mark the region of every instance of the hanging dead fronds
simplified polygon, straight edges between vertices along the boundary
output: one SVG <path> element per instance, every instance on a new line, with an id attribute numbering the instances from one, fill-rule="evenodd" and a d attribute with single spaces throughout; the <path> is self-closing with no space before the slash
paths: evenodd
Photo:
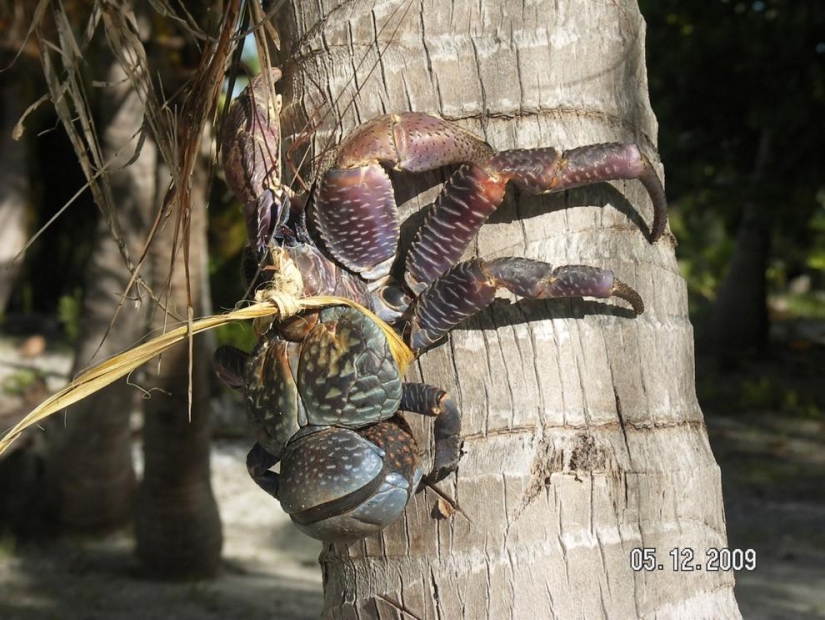
<path id="1" fill-rule="evenodd" d="M 50 97 L 87 179 L 87 183 L 132 276 L 108 329 L 112 329 L 119 309 L 136 286 L 154 298 L 160 308 L 168 307 L 139 275 L 156 232 L 168 222 L 174 222 L 174 238 L 166 296 L 171 288 L 172 270 L 181 253 L 188 283 L 190 218 L 194 208 L 203 208 L 191 202 L 190 180 L 200 155 L 204 135 L 211 124 L 217 126 L 217 109 L 225 76 L 233 77 L 240 60 L 240 46 L 246 34 L 253 33 L 264 73 L 268 75 L 278 37 L 269 19 L 281 3 L 272 2 L 266 14 L 256 2 L 226 0 L 216 29 L 202 28 L 181 2 L 173 6 L 165 0 L 150 0 L 151 9 L 177 27 L 200 47 L 201 58 L 185 86 L 174 94 L 177 107 L 169 100 L 155 74 L 144 44 L 145 34 L 132 2 L 125 0 L 100 0 L 71 7 L 70 13 L 62 0 L 39 0 L 32 13 L 30 34 L 34 33 Z M 146 137 L 150 135 L 173 178 L 137 261 L 132 258 L 121 228 L 108 177 L 112 165 L 104 157 L 84 76 L 94 35 L 101 26 L 109 52 L 122 67 L 131 86 L 144 105 L 144 123 L 139 134 L 133 137 L 134 153 L 126 166 L 137 160 Z M 152 340 L 98 364 L 79 374 L 68 386 L 45 401 L 0 439 L 0 454 L 28 428 L 105 387 L 184 340 L 189 339 L 191 396 L 192 338 L 195 334 L 236 321 L 272 317 L 284 318 L 290 313 L 332 305 L 351 305 L 369 316 L 383 329 L 402 373 L 415 356 L 394 330 L 368 310 L 349 300 L 335 297 L 300 298 L 299 291 L 286 296 L 271 290 L 260 293 L 254 305 L 228 313 L 194 320 L 191 293 L 187 285 L 188 309 L 183 323 Z M 379 31 L 379 36 L 397 16 L 398 7 Z M 400 17 L 401 21 L 413 3 L 406 1 Z M 81 20 L 77 11 L 86 11 Z M 376 60 L 368 75 L 376 69 Z"/>

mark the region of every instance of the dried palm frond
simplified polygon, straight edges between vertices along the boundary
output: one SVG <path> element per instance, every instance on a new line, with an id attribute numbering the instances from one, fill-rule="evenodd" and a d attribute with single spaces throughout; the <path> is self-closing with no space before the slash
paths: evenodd
<path id="1" fill-rule="evenodd" d="M 43 402 L 6 433 L 0 441 L 0 455 L 27 429 L 48 417 L 83 399 L 132 372 L 148 361 L 195 334 L 234 322 L 276 316 L 284 317 L 302 311 L 338 305 L 346 305 L 362 311 L 378 324 L 386 336 L 392 353 L 402 373 L 414 358 L 414 354 L 394 330 L 370 311 L 349 299 L 331 296 L 319 296 L 300 299 L 287 295 L 275 293 L 261 296 L 266 300 L 225 314 L 205 317 L 180 326 L 153 339 L 95 365 L 77 375 L 72 382 Z"/>

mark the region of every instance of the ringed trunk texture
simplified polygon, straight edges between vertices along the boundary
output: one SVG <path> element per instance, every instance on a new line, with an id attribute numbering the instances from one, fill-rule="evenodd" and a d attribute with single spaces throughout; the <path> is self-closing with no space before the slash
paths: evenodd
<path id="1" fill-rule="evenodd" d="M 222 528 L 216 500 L 210 482 L 210 460 L 211 431 L 208 408 L 209 381 L 207 373 L 211 371 L 211 347 L 208 339 L 194 338 L 191 371 L 187 341 L 182 343 L 146 365 L 147 383 L 153 391 L 144 408 L 144 445 L 145 469 L 136 500 L 135 521 L 138 556 L 152 575 L 176 579 L 212 577 L 217 573 L 222 545 Z M 174 218 L 170 218 L 156 236 L 149 251 L 149 267 L 155 292 L 162 298 L 165 307 L 153 306 L 151 326 L 159 332 L 166 326 L 187 315 L 187 275 L 184 269 L 182 245 L 173 243 Z M 194 317 L 209 314 L 206 250 L 206 171 L 202 161 L 192 179 L 192 214 L 190 222 L 189 287 Z M 168 167 L 159 164 L 157 171 L 158 205 L 162 201 L 169 182 Z M 192 382 L 192 416 L 188 417 L 190 371 Z M 172 257 L 176 250 L 175 268 L 169 281 Z M 166 317 L 165 308 L 173 314 Z"/>
<path id="2" fill-rule="evenodd" d="M 132 433 L 129 422 L 136 391 L 124 381 L 119 381 L 71 407 L 65 417 L 51 423 L 47 436 L 52 447 L 49 464 L 50 478 L 58 495 L 60 524 L 69 531 L 104 532 L 127 524 L 132 517 L 134 492 L 136 484 L 132 461 Z M 150 144 L 130 166 L 125 165 L 133 155 L 143 116 L 143 106 L 135 92 L 128 86 L 123 69 L 113 62 L 107 77 L 110 85 L 103 93 L 102 107 L 105 125 L 103 137 L 105 155 L 114 159 L 109 177 L 123 232 L 132 253 L 139 253 L 151 222 L 157 153 Z M 72 376 L 92 364 L 128 349 L 146 333 L 144 313 L 135 304 L 127 302 L 113 328 L 109 331 L 112 317 L 130 277 L 115 240 L 102 217 L 98 224 L 94 249 L 87 270 L 80 338 L 76 344 Z"/>
<path id="3" fill-rule="evenodd" d="M 694 387 L 693 332 L 687 316 L 686 286 L 677 269 L 672 236 L 650 246 L 645 237 L 652 220 L 651 205 L 638 182 L 602 184 L 543 199 L 511 193 L 467 253 L 484 257 L 525 256 L 558 264 L 586 264 L 610 269 L 641 293 L 648 310 L 634 320 L 620 303 L 587 301 L 503 302 L 455 329 L 447 342 L 425 354 L 407 376 L 449 389 L 462 408 L 465 446 L 458 473 L 439 486 L 461 509 L 449 518 L 438 518 L 438 496 L 428 489 L 418 494 L 401 519 L 382 533 L 352 546 L 327 545 L 320 558 L 324 574 L 325 618 L 499 619 L 504 618 L 739 618 L 731 573 L 701 571 L 686 575 L 671 569 L 670 550 L 690 548 L 701 563 L 708 548 L 727 546 L 719 470 L 712 455 Z M 564 148 L 609 141 L 633 141 L 655 162 L 657 125 L 648 101 L 644 51 L 644 23 L 633 0 L 603 3 L 488 0 L 442 4 L 426 0 L 378 2 L 355 0 L 338 6 L 333 2 L 295 3 L 276 16 L 289 59 L 284 66 L 285 135 L 331 108 L 314 135 L 315 154 L 359 123 L 383 113 L 410 110 L 438 113 L 480 134 L 497 149 L 559 146 Z M 631 549 L 652 547 L 663 570 L 636 572 L 631 569 Z M 422 210 L 433 200 L 437 187 L 405 203 L 400 212 L 420 224 Z M 431 425 L 408 415 L 421 445 L 430 452 Z M 394 175 L 400 200 L 416 195 L 410 175 Z M 430 173 L 421 184 L 431 186 L 444 177 Z"/>

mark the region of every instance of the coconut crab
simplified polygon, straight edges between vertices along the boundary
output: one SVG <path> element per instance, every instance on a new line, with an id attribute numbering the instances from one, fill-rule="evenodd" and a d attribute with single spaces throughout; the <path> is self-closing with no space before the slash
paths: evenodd
<path id="1" fill-rule="evenodd" d="M 303 295 L 335 295 L 352 299 L 394 326 L 415 353 L 435 344 L 458 323 L 489 306 L 499 288 L 525 298 L 577 297 L 622 298 L 639 314 L 645 309 L 638 293 L 606 270 L 582 265 L 555 266 L 525 258 L 458 260 L 481 226 L 502 201 L 509 181 L 530 193 L 549 193 L 607 180 L 639 179 L 655 204 L 651 243 L 663 233 L 667 218 L 664 190 L 649 161 L 631 144 L 594 144 L 563 152 L 550 148 L 495 152 L 491 146 L 467 130 L 435 116 L 415 112 L 381 116 L 354 129 L 340 144 L 332 167 L 320 177 L 308 225 L 306 200 L 281 183 L 278 116 L 281 99 L 269 95 L 281 72 L 274 69 L 254 79 L 231 106 L 220 145 L 228 184 L 244 205 L 253 263 L 263 265 L 263 281 L 289 271 L 302 282 Z M 248 472 L 260 487 L 276 498 L 302 532 L 324 541 L 350 541 L 378 532 L 400 515 L 424 476 L 415 441 L 399 410 L 434 417 L 435 456 L 427 481 L 437 482 L 456 470 L 460 456 L 460 414 L 452 398 L 441 388 L 420 383 L 405 383 L 384 334 L 375 321 L 358 309 L 331 307 L 276 322 L 266 329 L 251 354 L 226 346 L 215 353 L 215 369 L 227 384 L 244 392 L 250 417 L 260 435 L 247 459 Z M 446 184 L 408 251 L 402 280 L 391 277 L 400 235 L 399 217 L 387 168 L 419 173 L 449 165 L 461 165 Z M 279 473 L 269 470 L 280 461 Z"/>

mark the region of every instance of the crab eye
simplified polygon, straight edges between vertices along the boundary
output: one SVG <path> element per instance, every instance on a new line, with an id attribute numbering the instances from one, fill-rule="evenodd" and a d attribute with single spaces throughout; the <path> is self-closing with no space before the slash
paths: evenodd
<path id="1" fill-rule="evenodd" d="M 285 225 L 281 225 L 274 234 L 272 240 L 280 246 L 291 247 L 297 245 L 298 241 L 295 232 Z"/>

